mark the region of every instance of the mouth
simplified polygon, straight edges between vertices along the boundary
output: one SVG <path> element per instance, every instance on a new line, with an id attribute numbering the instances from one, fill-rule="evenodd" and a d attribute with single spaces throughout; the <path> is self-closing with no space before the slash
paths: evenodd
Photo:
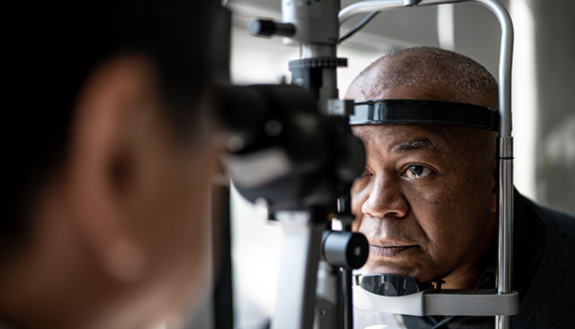
<path id="1" fill-rule="evenodd" d="M 370 245 L 370 253 L 371 253 L 378 256 L 390 257 L 394 257 L 407 250 L 415 247 L 415 245 L 407 246 L 391 246 L 383 247 L 372 245 Z"/>

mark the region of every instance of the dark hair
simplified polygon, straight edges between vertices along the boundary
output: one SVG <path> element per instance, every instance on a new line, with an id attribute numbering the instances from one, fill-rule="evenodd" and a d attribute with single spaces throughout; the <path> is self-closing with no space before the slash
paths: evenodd
<path id="1" fill-rule="evenodd" d="M 151 59 L 157 72 L 166 114 L 177 131 L 195 131 L 194 123 L 198 121 L 199 103 L 211 73 L 208 58 L 211 17 L 216 1 L 194 1 L 99 0 L 95 1 L 44 1 L 36 3 L 26 2 L 3 12 L 10 18 L 11 26 L 3 32 L 3 47 L 2 78 L 6 87 L 2 94 L 1 146 L 2 152 L 0 228 L 0 263 L 24 238 L 29 226 L 29 218 L 34 206 L 36 193 L 52 170 L 59 165 L 65 156 L 73 111 L 78 94 L 87 78 L 97 66 L 113 56 L 126 52 L 140 53 Z"/>

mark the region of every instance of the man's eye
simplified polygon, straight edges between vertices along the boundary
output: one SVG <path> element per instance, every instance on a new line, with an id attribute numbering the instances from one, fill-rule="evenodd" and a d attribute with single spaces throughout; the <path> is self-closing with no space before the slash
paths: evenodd
<path id="1" fill-rule="evenodd" d="M 427 176 L 431 173 L 431 169 L 428 168 L 424 166 L 418 165 L 413 165 L 408 168 L 405 173 L 406 176 L 411 179 L 418 179 L 423 178 Z"/>
<path id="2" fill-rule="evenodd" d="M 371 174 L 367 169 L 365 169 L 360 176 L 359 176 L 355 179 L 358 179 L 368 176 L 372 175 Z"/>

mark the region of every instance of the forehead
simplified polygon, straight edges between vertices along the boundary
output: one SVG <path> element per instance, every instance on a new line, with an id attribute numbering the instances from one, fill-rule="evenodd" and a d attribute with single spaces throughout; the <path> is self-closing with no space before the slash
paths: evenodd
<path id="1" fill-rule="evenodd" d="M 450 88 L 439 84 L 428 84 L 401 86 L 390 89 L 383 89 L 378 83 L 370 81 L 369 79 L 362 79 L 364 80 L 358 81 L 351 86 L 346 95 L 346 99 L 351 99 L 357 101 L 362 101 L 380 99 L 420 99 L 427 100 L 450 101 L 454 101 L 454 96 Z"/>
<path id="2" fill-rule="evenodd" d="M 380 151 L 394 152 L 401 153 L 412 150 L 424 150 L 436 152 L 439 154 L 457 154 L 464 145 L 457 127 L 453 127 L 437 125 L 423 125 L 378 124 L 374 125 L 360 125 L 352 127 L 353 133 L 362 139 L 368 151 L 375 148 Z"/>
<path id="3" fill-rule="evenodd" d="M 469 128 L 438 125 L 384 124 L 360 125 L 352 127 L 353 133 L 361 139 L 365 145 L 368 158 L 372 161 L 378 159 L 382 160 L 389 157 L 394 158 L 418 154 L 427 157 L 431 156 L 436 159 L 442 159 L 453 163 L 482 162 L 481 157 L 480 146 L 469 133 Z"/>

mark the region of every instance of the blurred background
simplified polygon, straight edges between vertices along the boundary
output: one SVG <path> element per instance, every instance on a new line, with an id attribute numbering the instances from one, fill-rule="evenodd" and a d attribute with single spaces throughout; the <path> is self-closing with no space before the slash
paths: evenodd
<path id="1" fill-rule="evenodd" d="M 564 0 L 502 0 L 513 18 L 515 30 L 515 44 L 513 74 L 513 100 L 515 148 L 515 185 L 520 192 L 539 203 L 575 214 L 575 104 L 570 97 L 575 91 L 575 2 Z M 457 4 L 417 8 L 408 8 L 381 13 L 360 32 L 344 42 L 338 50 L 338 57 L 348 58 L 349 67 L 337 69 L 340 97 L 344 96 L 352 80 L 369 64 L 388 52 L 414 46 L 433 46 L 455 51 L 471 57 L 486 67 L 497 79 L 500 35 L 499 23 L 490 11 L 476 4 Z M 234 283 L 235 327 L 244 329 L 263 328 L 274 310 L 277 286 L 281 237 L 280 227 L 266 222 L 264 214 L 233 192 L 232 197 L 232 254 Z M 229 0 L 228 5 L 234 12 L 232 34 L 232 79 L 235 84 L 279 83 L 284 75 L 289 79 L 288 61 L 298 58 L 300 49 L 283 45 L 281 38 L 257 38 L 249 35 L 246 24 L 255 17 L 281 19 L 281 0 Z M 341 27 L 344 33 L 361 20 L 364 15 L 359 15 Z M 356 1 L 342 0 L 342 8 Z"/>

